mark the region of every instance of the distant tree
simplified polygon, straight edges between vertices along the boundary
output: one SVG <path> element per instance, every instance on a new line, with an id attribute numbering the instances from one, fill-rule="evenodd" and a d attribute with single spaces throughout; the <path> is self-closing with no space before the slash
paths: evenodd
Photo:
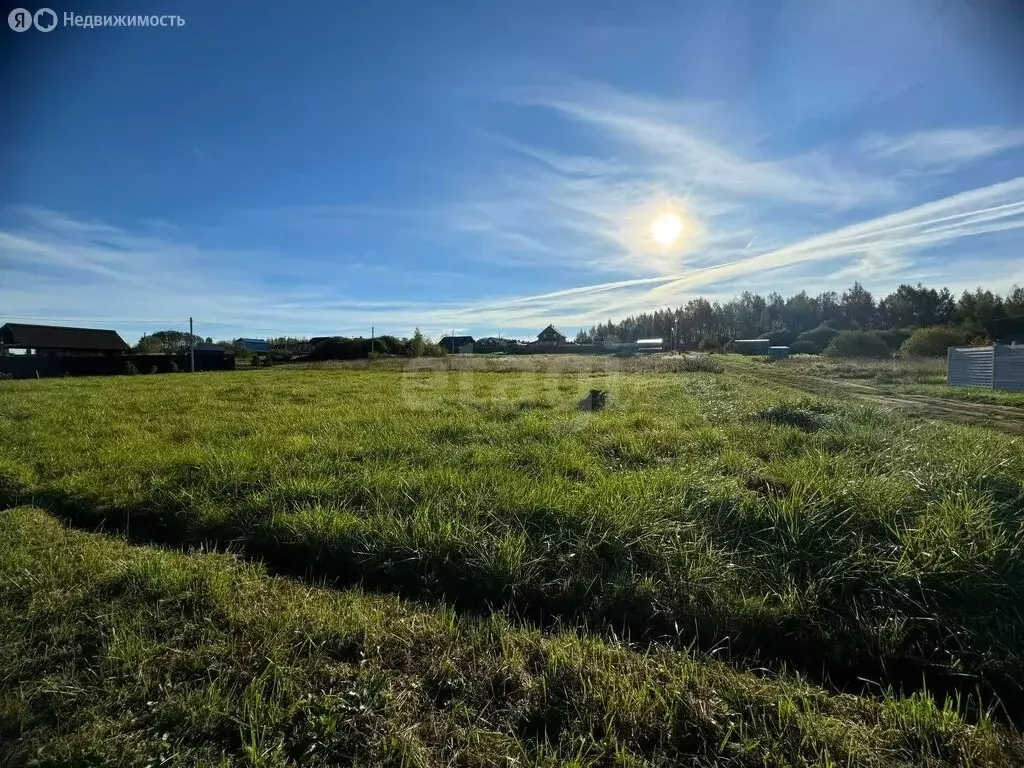
<path id="1" fill-rule="evenodd" d="M 169 329 L 143 335 L 135 347 L 136 352 L 144 354 L 179 354 L 189 351 L 190 343 L 197 344 L 203 343 L 203 338 L 177 330 Z"/>
<path id="2" fill-rule="evenodd" d="M 254 353 L 244 345 L 241 339 L 237 339 L 232 341 L 227 341 L 223 340 L 216 343 L 229 352 L 233 353 L 237 361 L 245 361 L 252 360 Z"/>
<path id="3" fill-rule="evenodd" d="M 724 345 L 721 339 L 711 334 L 707 334 L 700 340 L 698 348 L 702 351 L 721 351 Z"/>
<path id="4" fill-rule="evenodd" d="M 391 355 L 400 354 L 402 347 L 402 343 L 397 337 L 390 335 L 383 335 L 376 338 L 375 343 L 375 350 L 381 354 L 386 355 Z"/>
<path id="5" fill-rule="evenodd" d="M 304 337 L 273 337 L 268 339 L 269 353 L 269 357 L 275 360 L 287 360 L 302 355 L 309 351 L 309 341 Z"/>
<path id="6" fill-rule="evenodd" d="M 807 296 L 806 292 L 801 292 L 787 299 L 782 310 L 785 327 L 796 330 L 798 334 L 802 330 L 812 328 L 820 322 L 818 303 Z"/>
<path id="7" fill-rule="evenodd" d="M 885 359 L 891 357 L 891 351 L 886 343 L 874 331 L 859 331 L 850 330 L 840 332 L 830 343 L 824 351 L 825 356 L 840 358 L 860 358 Z"/>
<path id="8" fill-rule="evenodd" d="M 913 329 L 879 329 L 874 332 L 885 342 L 889 349 L 895 352 L 899 350 L 904 342 L 912 335 Z"/>
<path id="9" fill-rule="evenodd" d="M 419 327 L 416 327 L 412 339 L 406 344 L 407 355 L 411 357 L 419 357 L 424 355 L 429 340 L 424 335 Z"/>
<path id="10" fill-rule="evenodd" d="M 428 336 L 422 333 L 420 328 L 416 327 L 413 337 L 406 342 L 405 351 L 405 355 L 413 357 L 426 356 L 433 357 L 444 356 L 448 354 L 448 350 L 437 344 Z"/>
<path id="11" fill-rule="evenodd" d="M 364 356 L 360 340 L 344 337 L 330 337 L 318 343 L 310 352 L 309 357 L 314 360 L 350 360 L 359 359 Z"/>
<path id="12" fill-rule="evenodd" d="M 872 294 L 863 287 L 859 282 L 855 282 L 851 288 L 844 292 L 841 299 L 842 314 L 846 325 L 850 328 L 864 330 L 874 328 L 876 324 L 876 308 Z"/>
<path id="13" fill-rule="evenodd" d="M 443 357 L 449 355 L 448 350 L 439 344 L 435 343 L 429 343 L 425 345 L 424 352 L 424 356 L 433 357 Z"/>
<path id="14" fill-rule="evenodd" d="M 947 324 L 952 323 L 954 319 L 956 302 L 951 293 L 948 289 L 944 287 L 936 293 L 936 299 L 934 313 L 934 322 L 937 324 Z"/>
<path id="15" fill-rule="evenodd" d="M 937 290 L 926 288 L 920 284 L 915 287 L 908 284 L 902 284 L 892 293 L 879 302 L 879 314 L 882 325 L 892 328 L 911 328 L 943 324 L 947 324 L 952 320 L 955 309 L 955 303 L 948 289 Z"/>
<path id="16" fill-rule="evenodd" d="M 874 298 L 861 284 L 857 283 L 840 296 L 833 292 L 825 292 L 812 297 L 803 291 L 786 299 L 776 293 L 763 297 L 748 291 L 731 300 L 715 302 L 697 296 L 676 309 L 659 309 L 601 323 L 577 333 L 576 340 L 585 343 L 615 338 L 626 341 L 649 337 L 661 337 L 677 348 L 696 349 L 712 339 L 767 337 L 784 337 L 787 329 L 799 341 L 816 343 L 821 352 L 841 329 L 879 330 L 883 341 L 896 350 L 917 327 L 955 324 L 969 330 L 971 337 L 1008 338 L 1024 337 L 1024 289 L 1017 287 L 1005 297 L 979 289 L 955 300 L 948 289 L 904 284 L 875 304 Z M 1021 317 L 1021 326 L 1014 321 Z"/>
<path id="17" fill-rule="evenodd" d="M 917 329 L 903 344 L 900 351 L 903 356 L 910 357 L 945 357 L 949 347 L 967 344 L 969 333 L 962 328 L 947 326 L 931 326 Z"/>
<path id="18" fill-rule="evenodd" d="M 1015 285 L 1011 293 L 1004 302 L 1004 310 L 1009 317 L 1018 318 L 1024 317 L 1024 287 L 1017 286 Z"/>
<path id="19" fill-rule="evenodd" d="M 822 353 L 835 337 L 839 334 L 838 330 L 827 325 L 820 325 L 818 327 L 805 331 L 798 336 L 795 343 L 803 343 L 801 349 L 806 353 L 818 354 Z M 809 345 L 813 345 L 813 351 Z"/>
<path id="20" fill-rule="evenodd" d="M 132 350 L 140 354 L 157 354 L 163 352 L 163 345 L 160 339 L 154 336 L 147 335 L 143 335 Z"/>
<path id="21" fill-rule="evenodd" d="M 989 290 L 984 290 L 979 287 L 973 293 L 966 291 L 962 294 L 956 305 L 955 318 L 958 323 L 968 327 L 982 328 L 987 332 L 993 327 L 994 323 L 1007 317 L 1002 298 Z"/>
<path id="22" fill-rule="evenodd" d="M 819 309 L 819 323 L 839 327 L 844 321 L 844 316 L 843 311 L 838 294 L 834 292 L 824 292 L 815 299 Z"/>
<path id="23" fill-rule="evenodd" d="M 773 346 L 790 346 L 795 340 L 795 335 L 785 327 L 780 327 L 770 331 L 766 334 L 762 334 L 762 337 L 766 337 L 770 339 Z"/>

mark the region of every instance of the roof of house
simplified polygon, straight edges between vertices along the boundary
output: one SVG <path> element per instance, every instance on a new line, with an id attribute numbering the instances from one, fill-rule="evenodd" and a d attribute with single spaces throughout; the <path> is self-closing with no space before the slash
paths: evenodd
<path id="1" fill-rule="evenodd" d="M 269 353 L 270 348 L 269 341 L 265 339 L 241 338 L 235 341 L 235 345 L 255 353 Z"/>
<path id="2" fill-rule="evenodd" d="M 544 335 L 550 331 L 564 338 L 565 334 L 562 333 L 556 328 L 552 325 L 549 324 L 546 328 L 544 328 L 538 336 Z"/>
<path id="3" fill-rule="evenodd" d="M 457 348 L 465 345 L 474 343 L 474 338 L 470 336 L 457 336 L 453 337 L 449 336 L 444 336 L 439 343 L 442 346 L 448 346 L 454 343 Z"/>
<path id="4" fill-rule="evenodd" d="M 8 323 L 0 327 L 0 343 L 9 346 L 26 348 L 107 351 L 131 351 L 130 347 L 115 330 L 66 327 L 13 323 Z"/>

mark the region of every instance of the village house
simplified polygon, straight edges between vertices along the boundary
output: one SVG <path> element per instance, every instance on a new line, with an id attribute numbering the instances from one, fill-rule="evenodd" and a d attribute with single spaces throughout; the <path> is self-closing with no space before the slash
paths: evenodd
<path id="1" fill-rule="evenodd" d="M 549 325 L 539 333 L 537 337 L 538 342 L 542 344 L 549 344 L 558 345 L 566 343 L 567 337 L 552 325 Z"/>
<path id="2" fill-rule="evenodd" d="M 11 351 L 17 351 L 21 354 L 42 356 L 95 355 L 109 356 L 131 353 L 131 347 L 113 330 L 12 323 L 8 323 L 0 327 L 0 354 L 7 354 Z"/>
<path id="3" fill-rule="evenodd" d="M 474 350 L 474 339 L 470 336 L 445 336 L 440 341 L 438 345 L 451 354 L 471 354 Z"/>

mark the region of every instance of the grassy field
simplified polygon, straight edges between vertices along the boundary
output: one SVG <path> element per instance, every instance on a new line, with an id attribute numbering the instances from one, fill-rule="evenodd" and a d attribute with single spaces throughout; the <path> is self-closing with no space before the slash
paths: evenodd
<path id="1" fill-rule="evenodd" d="M 785 360 L 771 363 L 782 376 L 788 374 L 815 378 L 820 381 L 835 381 L 869 386 L 883 395 L 916 395 L 967 402 L 1024 408 L 1024 393 L 1001 391 L 976 387 L 954 387 L 946 385 L 946 360 L 942 358 L 924 359 L 862 360 L 833 360 L 818 356 L 796 356 Z M 740 359 L 730 355 L 726 361 L 733 366 L 765 365 L 762 360 Z"/>
<path id="2" fill-rule="evenodd" d="M 707 358 L 479 360 L 209 374 L 0 382 L 0 566 L 0 764 L 44 755 L 56 764 L 133 763 L 496 765 L 539 764 L 1017 765 L 1024 761 L 1022 679 L 1024 675 L 1024 454 L 1020 442 L 994 430 L 911 421 L 886 409 L 815 397 L 727 372 Z M 582 413 L 575 404 L 592 387 L 611 393 L 607 411 Z"/>
<path id="3" fill-rule="evenodd" d="M 930 384 L 945 383 L 947 362 L 944 358 L 902 359 L 879 360 L 863 359 L 834 359 L 822 356 L 809 356 L 799 355 L 772 364 L 780 365 L 784 369 L 829 379 L 871 381 L 880 384 L 890 384 L 925 383 Z"/>
<path id="4" fill-rule="evenodd" d="M 898 388 L 897 392 L 913 395 L 919 395 L 975 403 L 1010 406 L 1024 409 L 1024 392 L 1013 392 L 993 390 L 977 387 L 957 387 L 949 386 L 944 383 L 924 383 L 922 384 L 911 384 Z"/>

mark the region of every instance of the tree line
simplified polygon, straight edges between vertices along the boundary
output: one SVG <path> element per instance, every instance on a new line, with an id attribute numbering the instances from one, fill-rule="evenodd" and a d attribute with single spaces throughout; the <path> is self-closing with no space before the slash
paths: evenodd
<path id="1" fill-rule="evenodd" d="M 268 339 L 269 353 L 267 357 L 272 360 L 342 360 L 368 358 L 372 355 L 415 357 L 445 355 L 445 351 L 417 327 L 412 337 L 400 338 L 385 334 L 372 339 L 337 336 L 324 338 L 313 344 L 305 337 L 272 337 Z M 253 358 L 253 352 L 243 346 L 241 339 L 214 341 L 212 337 L 203 337 L 185 332 L 169 329 L 143 335 L 133 349 L 138 353 L 177 354 L 188 353 L 192 346 L 203 344 L 217 346 L 243 360 Z"/>
<path id="2" fill-rule="evenodd" d="M 765 296 L 746 291 L 728 302 L 712 302 L 698 296 L 681 307 L 656 310 L 597 325 L 579 332 L 574 339 L 582 344 L 613 340 L 632 342 L 644 338 L 660 338 L 672 349 L 723 349 L 732 339 L 769 338 L 773 345 L 791 346 L 793 352 L 821 353 L 840 332 L 868 332 L 891 350 L 899 349 L 917 328 L 944 328 L 944 333 L 932 333 L 933 349 L 948 345 L 1015 339 L 1024 342 L 1024 288 L 1016 286 L 1005 296 L 980 288 L 955 296 L 946 288 L 937 289 L 904 283 L 879 301 L 857 281 L 843 293 L 824 292 L 812 297 L 805 290 L 786 298 L 775 291 Z M 374 355 L 412 357 L 442 355 L 447 352 L 417 328 L 411 338 L 380 335 L 371 342 L 369 338 L 329 337 L 314 345 L 301 336 L 269 338 L 270 360 L 306 359 L 313 360 L 361 359 Z M 253 356 L 238 339 L 216 341 L 172 329 L 144 335 L 135 347 L 136 352 L 176 354 L 187 352 L 191 344 L 215 344 L 243 359 Z"/>
<path id="3" fill-rule="evenodd" d="M 791 345 L 798 341 L 812 341 L 818 328 L 820 337 L 832 336 L 839 331 L 874 331 L 895 349 L 916 329 L 935 326 L 952 327 L 966 342 L 1021 336 L 1024 332 L 1024 288 L 1015 286 L 1006 297 L 981 288 L 954 297 L 947 288 L 938 289 L 903 284 L 879 301 L 858 282 L 842 293 L 825 292 L 812 297 L 803 291 L 787 298 L 774 291 L 766 297 L 747 291 L 730 301 L 713 303 L 704 298 L 695 298 L 675 309 L 666 308 L 596 325 L 577 334 L 576 342 L 589 343 L 613 339 L 627 342 L 645 338 L 662 338 L 669 347 L 683 349 L 720 349 L 731 340 L 747 338 L 769 338 L 775 345 Z"/>

